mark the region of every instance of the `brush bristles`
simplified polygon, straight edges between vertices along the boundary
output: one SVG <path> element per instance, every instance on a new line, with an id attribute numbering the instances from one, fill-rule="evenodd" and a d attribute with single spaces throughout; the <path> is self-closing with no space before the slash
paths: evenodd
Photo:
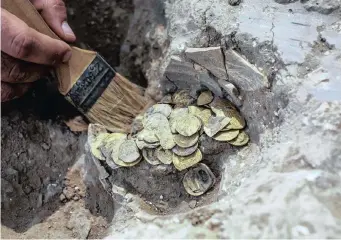
<path id="1" fill-rule="evenodd" d="M 132 122 L 137 115 L 143 111 L 148 104 L 148 100 L 143 95 L 144 92 L 142 88 L 132 83 L 121 75 L 117 74 L 116 75 L 101 96 L 92 107 L 86 114 L 90 121 L 94 123 L 98 123 L 103 125 L 107 127 L 111 131 L 129 132 L 131 127 Z"/>

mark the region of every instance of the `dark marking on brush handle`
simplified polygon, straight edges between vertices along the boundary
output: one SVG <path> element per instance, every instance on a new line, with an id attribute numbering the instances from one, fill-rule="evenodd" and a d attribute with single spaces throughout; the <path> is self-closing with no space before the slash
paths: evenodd
<path id="1" fill-rule="evenodd" d="M 116 72 L 98 53 L 95 58 L 72 87 L 69 92 L 65 95 L 66 99 L 70 102 L 79 110 L 84 114 L 94 105 L 99 98 L 115 76 Z"/>

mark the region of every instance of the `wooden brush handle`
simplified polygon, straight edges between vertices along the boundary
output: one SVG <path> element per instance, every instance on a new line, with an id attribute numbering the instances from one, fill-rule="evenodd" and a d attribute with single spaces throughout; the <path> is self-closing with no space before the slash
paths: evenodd
<path id="1" fill-rule="evenodd" d="M 59 91 L 64 95 L 68 92 L 84 71 L 90 64 L 96 56 L 96 52 L 85 50 L 75 47 L 71 47 L 72 51 L 72 56 L 69 62 L 65 64 L 63 63 L 56 67 L 56 73 L 58 78 L 59 84 Z M 22 20 L 30 27 L 38 31 L 55 39 L 61 40 L 49 27 L 29 0 L 1 0 L 1 7 L 5 9 L 16 16 Z"/>

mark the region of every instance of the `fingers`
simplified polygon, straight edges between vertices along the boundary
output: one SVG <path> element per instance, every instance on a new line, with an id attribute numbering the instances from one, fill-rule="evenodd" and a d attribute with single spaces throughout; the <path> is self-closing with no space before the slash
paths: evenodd
<path id="1" fill-rule="evenodd" d="M 54 32 L 61 38 L 65 40 L 65 41 L 72 42 L 76 40 L 76 38 L 73 32 L 67 22 L 67 17 L 66 8 L 64 3 L 63 0 L 31 0 L 32 3 L 40 13 L 41 15 Z"/>
<path id="2" fill-rule="evenodd" d="M 71 49 L 68 44 L 62 41 L 54 39 L 35 30 L 28 27 L 26 23 L 4 9 L 1 9 L 1 50 L 11 56 L 28 62 L 47 65 L 54 65 L 63 62 L 67 62 L 71 56 Z"/>
<path id="3" fill-rule="evenodd" d="M 16 59 L 10 56 L 5 53 L 1 52 L 1 81 L 7 82 L 10 83 L 18 83 L 31 82 L 35 81 L 40 78 L 43 74 L 47 72 L 48 70 L 47 68 L 41 65 L 31 63 Z"/>
<path id="4" fill-rule="evenodd" d="M 30 88 L 31 84 L 27 83 L 19 84 L 10 84 L 5 82 L 1 82 L 1 102 L 5 102 L 20 97 L 25 94 L 28 90 Z"/>

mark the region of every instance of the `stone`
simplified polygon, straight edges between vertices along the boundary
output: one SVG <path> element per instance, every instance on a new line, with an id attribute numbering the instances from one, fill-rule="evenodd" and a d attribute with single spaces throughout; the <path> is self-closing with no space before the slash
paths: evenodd
<path id="1" fill-rule="evenodd" d="M 269 87 L 269 83 L 267 79 L 255 66 L 250 63 L 239 54 L 235 51 L 231 49 L 225 50 L 225 60 L 226 70 L 229 77 L 229 81 L 235 85 L 240 89 L 244 91 L 253 91 L 261 89 L 268 88 Z"/>
<path id="2" fill-rule="evenodd" d="M 221 48 L 219 47 L 209 47 L 207 48 L 187 48 L 185 51 L 186 58 L 187 57 L 205 68 L 218 78 L 227 79 L 227 76 L 224 64 L 224 60 Z"/>
<path id="3" fill-rule="evenodd" d="M 241 2 L 241 0 L 229 0 L 228 3 L 232 6 L 236 6 L 240 4 Z"/>
<path id="4" fill-rule="evenodd" d="M 164 75 L 164 77 L 173 83 L 179 89 L 191 89 L 195 88 L 199 89 L 200 87 L 200 83 L 196 75 L 198 75 L 197 74 L 193 67 L 193 64 L 186 62 L 178 56 L 172 56 L 170 62 L 166 68 Z"/>
<path id="5" fill-rule="evenodd" d="M 341 4 L 341 2 L 340 1 L 330 0 L 310 0 L 304 4 L 304 8 L 308 11 L 313 11 L 318 12 L 322 14 L 329 14 L 340 8 Z"/>
<path id="6" fill-rule="evenodd" d="M 195 208 L 197 204 L 197 201 L 195 200 L 191 200 L 188 204 L 191 209 Z"/>

